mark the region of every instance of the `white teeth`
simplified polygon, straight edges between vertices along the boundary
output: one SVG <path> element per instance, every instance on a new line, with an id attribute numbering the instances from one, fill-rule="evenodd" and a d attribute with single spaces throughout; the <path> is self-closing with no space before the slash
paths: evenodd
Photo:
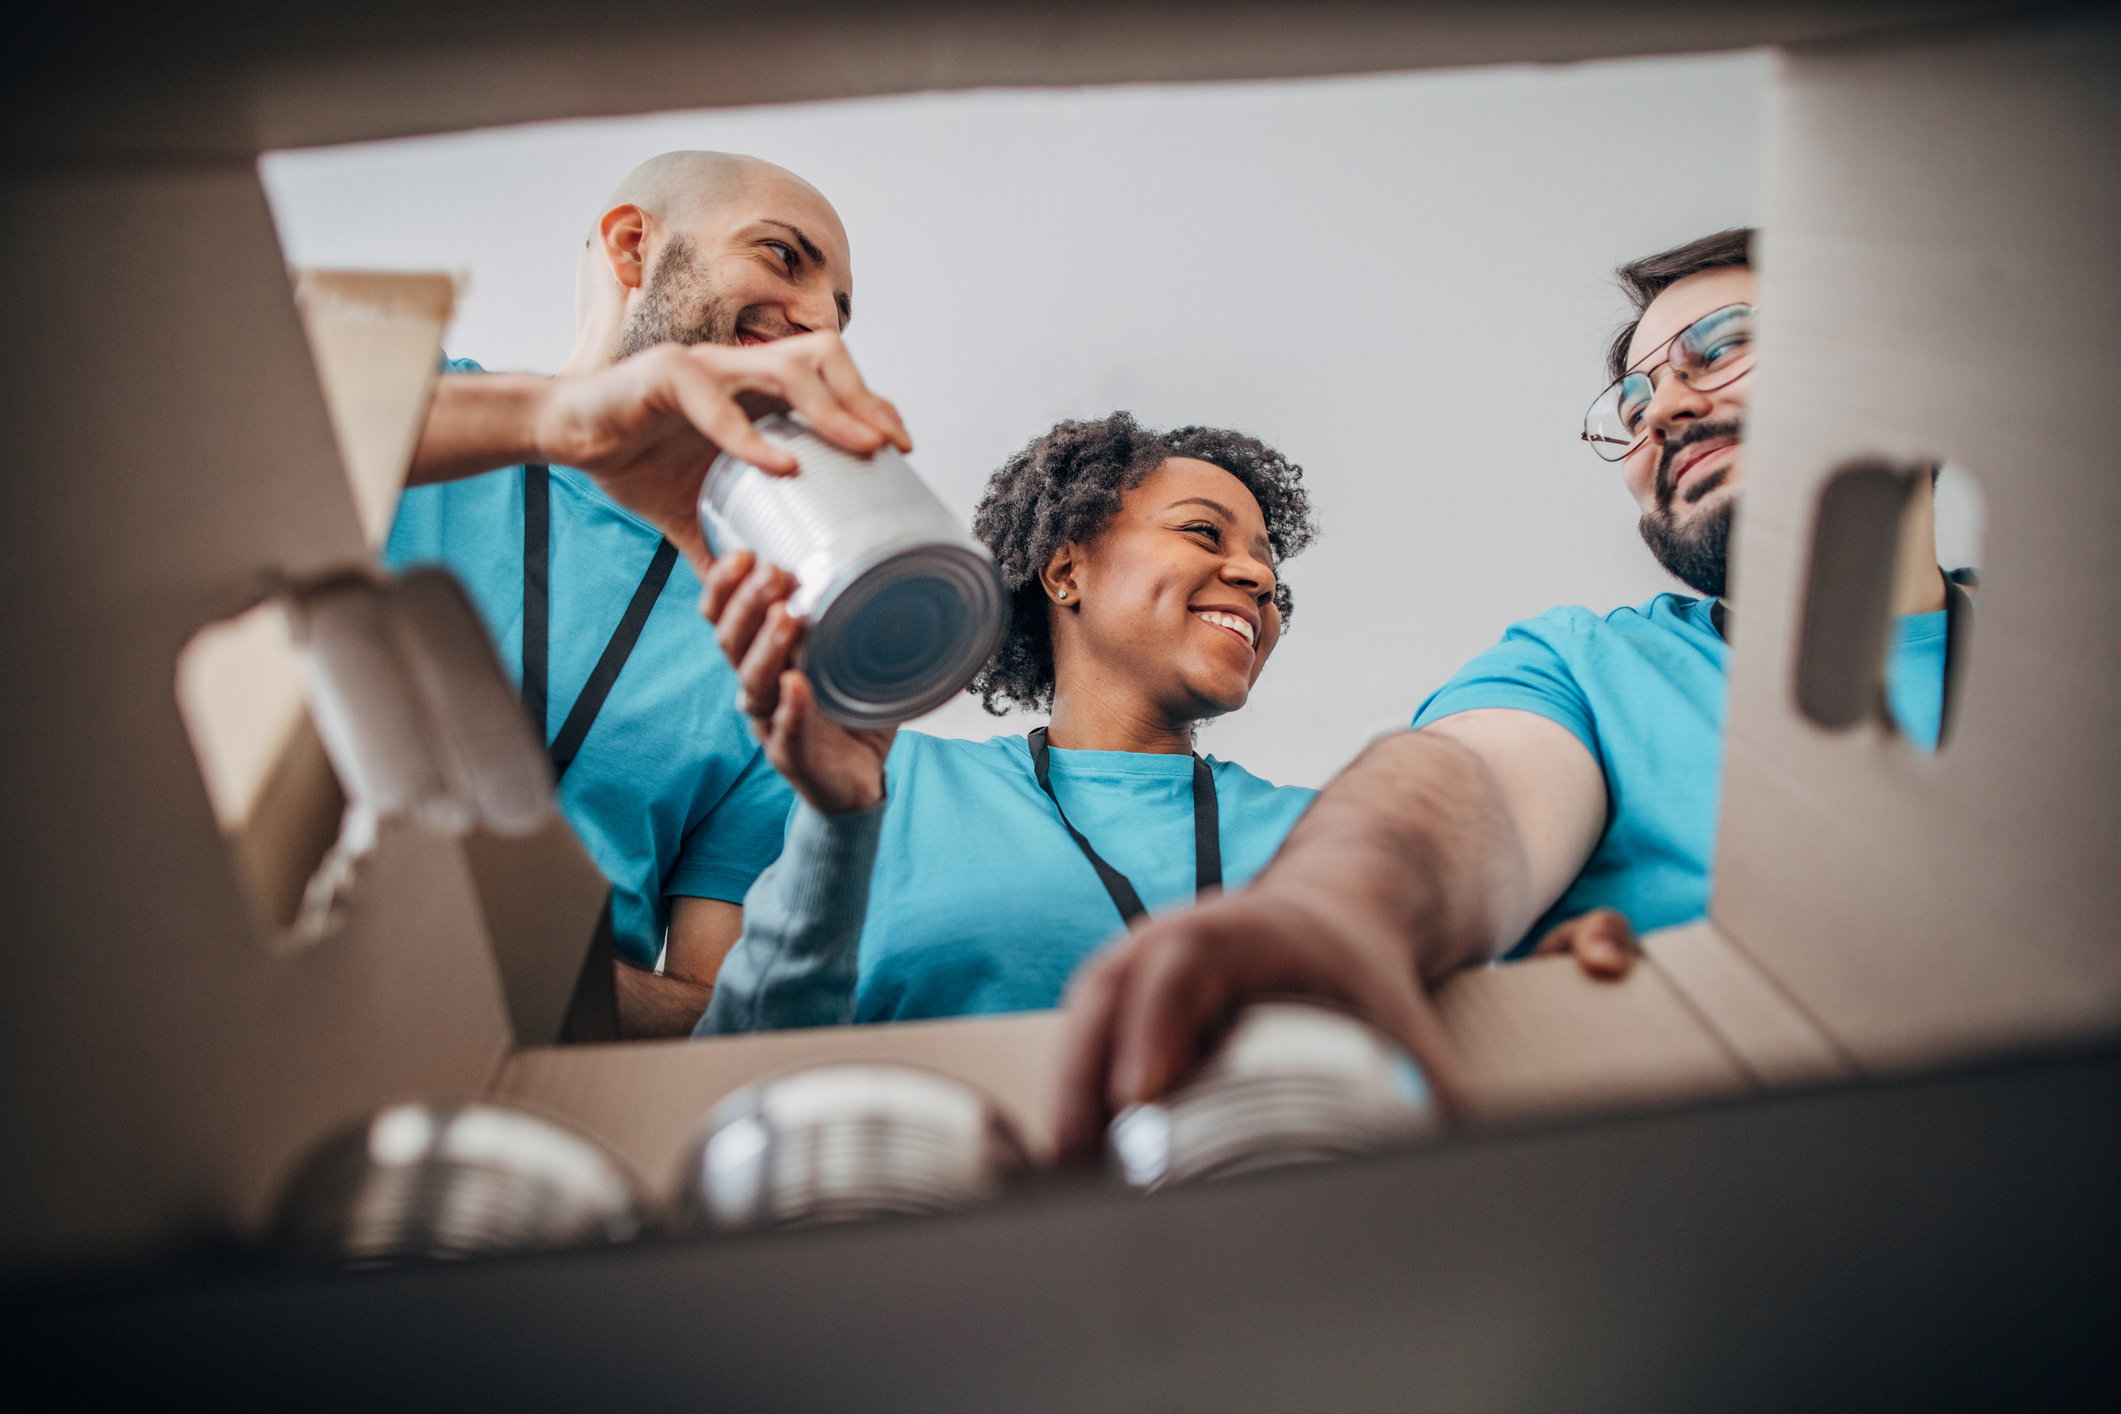
<path id="1" fill-rule="evenodd" d="M 1195 611 L 1198 617 L 1209 623 L 1236 631 L 1241 634 L 1249 645 L 1255 642 L 1253 626 L 1247 621 L 1237 616 L 1217 611 Z"/>

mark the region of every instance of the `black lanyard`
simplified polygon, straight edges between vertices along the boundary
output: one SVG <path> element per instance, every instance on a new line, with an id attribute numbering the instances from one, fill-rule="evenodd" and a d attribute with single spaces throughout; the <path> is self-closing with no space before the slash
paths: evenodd
<path id="1" fill-rule="evenodd" d="M 1052 799 L 1064 827 L 1095 870 L 1124 921 L 1128 925 L 1147 912 L 1131 882 L 1099 856 L 1084 836 L 1069 822 L 1050 782 L 1047 728 L 1041 727 L 1027 734 L 1038 785 Z M 1219 840 L 1219 810 L 1211 769 L 1195 754 L 1192 758 L 1192 792 L 1195 821 L 1196 885 L 1197 893 L 1220 887 L 1222 880 Z"/>
<path id="2" fill-rule="evenodd" d="M 550 599 L 550 473 L 547 465 L 524 466 L 524 591 L 522 633 L 522 701 L 541 739 L 547 718 Z M 673 543 L 662 538 L 624 614 L 548 750 L 556 779 L 563 776 L 573 761 L 633 649 L 678 557 Z"/>
<path id="3" fill-rule="evenodd" d="M 1949 574 L 1944 574 L 1946 626 L 1938 740 L 1940 748 L 1949 729 L 1965 658 L 1964 650 L 1965 636 L 1970 630 L 1971 598 L 1961 583 Z M 1729 613 L 1721 597 L 1711 600 L 1710 615 L 1716 633 L 1727 642 Z"/>

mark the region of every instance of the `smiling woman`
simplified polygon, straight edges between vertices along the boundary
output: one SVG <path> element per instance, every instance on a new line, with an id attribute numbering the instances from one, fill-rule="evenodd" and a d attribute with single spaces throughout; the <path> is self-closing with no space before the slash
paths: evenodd
<path id="1" fill-rule="evenodd" d="M 992 479 L 974 524 L 1013 591 L 1012 627 L 976 688 L 990 711 L 1051 708 L 1051 726 L 981 742 L 841 727 L 817 714 L 807 679 L 789 666 L 803 629 L 782 603 L 794 585 L 785 572 L 730 555 L 707 574 L 705 607 L 743 681 L 744 701 L 772 761 L 800 795 L 782 856 L 746 896 L 744 934 L 725 962 L 700 1033 L 1013 1011 L 1055 1006 L 1080 960 L 1153 907 L 1189 902 L 1199 891 L 1240 886 L 1265 865 L 1315 792 L 1271 785 L 1234 764 L 1193 754 L 1195 727 L 1243 706 L 1280 637 L 1293 602 L 1278 567 L 1315 537 L 1300 468 L 1257 439 L 1209 428 L 1146 431 L 1123 413 L 1096 422 L 1065 422 L 1018 453 Z"/>

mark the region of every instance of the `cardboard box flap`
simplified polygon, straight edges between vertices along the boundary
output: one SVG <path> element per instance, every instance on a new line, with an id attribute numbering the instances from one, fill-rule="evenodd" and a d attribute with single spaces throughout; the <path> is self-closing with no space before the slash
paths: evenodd
<path id="1" fill-rule="evenodd" d="M 296 301 L 313 354 L 364 538 L 370 547 L 380 547 L 388 534 L 438 370 L 442 335 L 455 307 L 455 283 L 447 275 L 333 270 L 295 271 Z"/>
<path id="2" fill-rule="evenodd" d="M 1653 961 L 1643 960 L 1618 982 L 1589 978 L 1570 957 L 1549 957 L 1461 972 L 1439 988 L 1434 999 L 1442 1026 L 1461 1063 L 1470 1096 L 1483 1118 L 1507 1120 L 1644 1106 L 1746 1091 L 1753 1083 L 1726 1042 L 1709 1028 Z"/>
<path id="3" fill-rule="evenodd" d="M 1826 1083 L 1855 1077 L 1855 1067 L 1811 1017 L 1794 1004 L 1757 965 L 1711 924 L 1703 923 L 1655 932 L 1641 940 L 1645 956 L 1689 1003 L 1706 1027 L 1720 1038 L 1749 1077 L 1766 1087 Z"/>
<path id="4" fill-rule="evenodd" d="M 1735 558 L 1735 648 L 1713 910 L 1715 923 L 1856 1065 L 1877 1072 L 2121 1028 L 2121 731 L 2121 580 L 2110 567 L 2121 524 L 2108 415 L 2121 364 L 2105 315 L 2121 306 L 2121 170 L 2111 158 L 2121 119 L 2121 23 L 2082 16 L 1910 45 L 1854 46 L 1785 56 L 1775 101 L 1760 302 L 1768 320 L 1751 408 L 1748 485 Z M 1800 711 L 1798 686 L 1815 518 L 1830 477 L 1863 460 L 1918 467 L 1940 458 L 1966 469 L 1986 490 L 1983 579 L 1950 739 L 1932 760 L 1869 719 L 1832 731 Z"/>
<path id="5" fill-rule="evenodd" d="M 560 1040 L 610 888 L 562 815 L 553 810 L 537 833 L 506 839 L 481 828 L 466 835 L 461 842 L 480 902 L 488 941 L 498 967 L 516 1042 L 522 1046 L 550 1045 Z"/>

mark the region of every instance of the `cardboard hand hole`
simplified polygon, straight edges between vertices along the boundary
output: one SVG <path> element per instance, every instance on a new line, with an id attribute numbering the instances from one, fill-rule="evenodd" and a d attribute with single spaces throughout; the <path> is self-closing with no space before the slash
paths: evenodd
<path id="1" fill-rule="evenodd" d="M 230 845 L 236 872 L 252 904 L 262 932 L 282 951 L 295 951 L 316 939 L 296 927 L 306 890 L 339 834 L 347 799 L 310 717 L 304 695 L 303 666 L 281 604 L 269 601 L 231 619 L 203 627 L 178 654 L 175 694 L 218 826 Z"/>
<path id="2" fill-rule="evenodd" d="M 1873 721 L 1926 753 L 1936 750 L 1948 734 L 1956 685 L 1964 672 L 1972 633 L 1972 597 L 1979 583 L 1979 545 L 1985 506 L 1978 484 L 1960 467 L 1932 462 L 1903 464 L 1864 458 L 1838 468 L 1822 490 L 1815 524 L 1796 682 L 1799 709 L 1816 724 L 1839 732 Z"/>

